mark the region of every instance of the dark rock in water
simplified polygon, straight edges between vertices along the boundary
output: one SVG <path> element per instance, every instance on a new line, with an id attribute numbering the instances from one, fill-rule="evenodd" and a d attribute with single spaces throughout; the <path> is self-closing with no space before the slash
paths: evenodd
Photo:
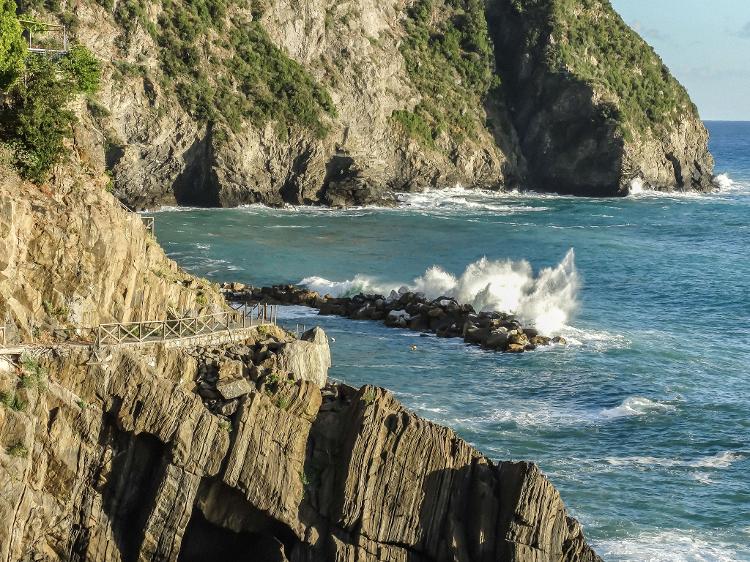
<path id="1" fill-rule="evenodd" d="M 234 285 L 227 283 L 221 288 L 229 300 L 254 304 L 260 302 L 285 305 L 302 305 L 317 308 L 320 315 L 335 315 L 361 320 L 373 320 L 382 321 L 390 327 L 420 331 L 428 331 L 445 338 L 462 337 L 467 343 L 481 345 L 487 349 L 507 351 L 510 344 L 517 346 L 512 350 L 518 353 L 518 348 L 530 350 L 538 346 L 564 342 L 563 338 L 551 339 L 540 334 L 536 328 L 523 327 L 521 322 L 511 314 L 499 312 L 475 312 L 472 306 L 459 304 L 455 299 L 447 297 L 429 300 L 422 295 L 401 287 L 398 292 L 393 291 L 388 299 L 380 295 L 359 294 L 352 297 L 335 298 L 331 297 L 322 297 L 317 293 L 301 287 L 283 285 L 260 288 L 247 287 L 239 293 L 231 290 Z"/>
<path id="2" fill-rule="evenodd" d="M 530 339 L 530 343 L 536 346 L 545 346 L 550 344 L 552 340 L 548 337 L 538 335 L 531 338 Z"/>
<path id="3" fill-rule="evenodd" d="M 506 350 L 509 344 L 509 337 L 507 332 L 498 330 L 490 333 L 483 343 L 484 347 L 491 349 L 502 351 Z"/>

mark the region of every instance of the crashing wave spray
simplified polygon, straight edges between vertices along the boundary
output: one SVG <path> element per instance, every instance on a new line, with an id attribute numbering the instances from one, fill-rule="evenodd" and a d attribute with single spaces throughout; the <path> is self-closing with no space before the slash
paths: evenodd
<path id="1" fill-rule="evenodd" d="M 443 296 L 455 298 L 458 302 L 470 304 L 478 311 L 498 311 L 514 313 L 526 323 L 549 335 L 557 333 L 566 326 L 577 307 L 577 293 L 580 283 L 575 264 L 575 254 L 572 248 L 557 266 L 543 269 L 535 276 L 529 261 L 491 260 L 483 258 L 469 265 L 458 278 L 438 266 L 431 267 L 421 276 L 415 279 L 409 290 L 422 293 L 428 298 L 433 299 Z M 324 295 L 329 294 L 337 297 L 364 293 L 388 294 L 393 288 L 379 287 L 372 279 L 358 274 L 352 281 L 332 282 L 319 277 L 307 277 L 299 283 Z"/>

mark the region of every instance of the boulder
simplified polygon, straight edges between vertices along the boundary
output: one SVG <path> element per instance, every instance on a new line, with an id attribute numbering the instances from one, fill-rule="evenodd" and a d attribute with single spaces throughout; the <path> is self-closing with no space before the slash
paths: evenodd
<path id="1" fill-rule="evenodd" d="M 243 377 L 244 371 L 244 366 L 242 362 L 237 360 L 225 360 L 220 362 L 218 369 L 218 381 L 231 381 Z"/>
<path id="2" fill-rule="evenodd" d="M 489 334 L 487 338 L 484 342 L 484 345 L 486 348 L 498 350 L 505 350 L 508 345 L 509 339 L 508 332 L 500 330 L 495 330 Z"/>
<path id="3" fill-rule="evenodd" d="M 331 365 L 331 355 L 327 336 L 321 328 L 315 327 L 303 334 L 300 339 L 285 344 L 276 355 L 277 368 L 286 374 L 292 374 L 296 380 L 302 380 L 311 382 L 321 388 L 326 385 L 328 370 Z"/>
<path id="4" fill-rule="evenodd" d="M 235 379 L 226 379 L 217 381 L 216 390 L 224 400 L 231 400 L 247 394 L 253 390 L 254 386 L 245 378 L 239 378 Z"/>

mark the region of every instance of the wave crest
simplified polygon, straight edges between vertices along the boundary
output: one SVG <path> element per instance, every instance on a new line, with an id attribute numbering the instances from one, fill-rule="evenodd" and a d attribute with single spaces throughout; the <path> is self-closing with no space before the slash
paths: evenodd
<path id="1" fill-rule="evenodd" d="M 656 401 L 653 401 L 648 398 L 637 396 L 627 398 L 618 406 L 602 410 L 599 415 L 604 418 L 615 418 L 635 416 L 639 416 L 654 413 L 668 413 L 675 410 L 675 406 Z"/>
<path id="2" fill-rule="evenodd" d="M 579 276 L 575 266 L 575 254 L 572 248 L 557 266 L 542 269 L 536 276 L 529 261 L 493 260 L 483 258 L 469 265 L 461 275 L 457 277 L 438 266 L 431 267 L 421 276 L 415 279 L 406 289 L 424 294 L 428 298 L 433 299 L 443 296 L 451 297 L 464 304 L 470 304 L 478 311 L 501 311 L 515 314 L 526 323 L 547 334 L 556 333 L 566 326 L 578 307 L 577 294 L 580 284 Z M 307 277 L 298 283 L 323 295 L 328 294 L 336 297 L 351 296 L 360 293 L 388 294 L 399 287 L 384 287 L 372 278 L 358 274 L 352 280 L 340 281 L 330 281 L 321 277 Z"/>

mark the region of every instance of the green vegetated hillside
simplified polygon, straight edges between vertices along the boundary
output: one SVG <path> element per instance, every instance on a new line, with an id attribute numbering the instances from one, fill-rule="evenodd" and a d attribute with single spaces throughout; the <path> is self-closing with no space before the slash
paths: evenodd
<path id="1" fill-rule="evenodd" d="M 410 79 L 423 97 L 413 110 L 396 110 L 392 116 L 411 135 L 433 148 L 437 139 L 444 133 L 459 140 L 466 136 L 476 139 L 477 131 L 485 127 L 483 107 L 484 99 L 493 88 L 495 95 L 500 95 L 500 77 L 495 73 L 494 54 L 487 27 L 482 0 L 416 0 L 408 10 L 405 22 L 405 36 L 401 50 Z"/>
<path id="2" fill-rule="evenodd" d="M 622 20 L 607 0 L 556 0 L 552 5 L 550 23 L 555 41 L 549 52 L 551 68 L 563 72 L 567 72 L 592 85 L 601 98 L 599 103 L 605 113 L 622 124 L 627 132 L 639 132 L 654 127 L 658 133 L 675 125 L 676 120 L 686 114 L 698 118 L 697 110 L 684 88 L 672 75 L 657 53 Z"/>
<path id="3" fill-rule="evenodd" d="M 172 191 L 216 204 L 247 202 L 317 202 L 323 199 L 334 169 L 337 183 L 352 178 L 371 187 L 365 196 L 359 189 L 358 203 L 374 200 L 394 187 L 413 189 L 457 183 L 501 188 L 511 176 L 530 188 L 613 195 L 622 189 L 627 168 L 657 187 L 705 188 L 712 166 L 695 106 L 652 48 L 629 28 L 606 0 L 423 0 L 381 3 L 376 11 L 361 2 L 310 4 L 305 0 L 119 0 L 83 0 L 75 5 L 54 0 L 22 0 L 15 11 L 12 0 L 0 0 L 3 14 L 0 71 L 3 77 L 3 142 L 13 149 L 18 167 L 39 181 L 56 159 L 42 154 L 29 156 L 27 148 L 42 139 L 56 146 L 41 151 L 57 153 L 76 116 L 66 112 L 72 98 L 85 94 L 90 119 L 105 139 L 102 148 L 121 197 L 139 206 L 168 201 Z M 69 77 L 59 84 L 68 97 L 47 96 L 61 111 L 56 117 L 32 107 L 16 78 L 45 65 L 71 65 L 60 61 L 29 63 L 12 12 L 29 19 L 66 24 L 74 41 L 86 44 L 99 56 L 105 82 L 102 93 Z M 574 178 L 587 161 L 606 159 L 607 173 L 586 174 L 586 186 Z M 581 85 L 591 88 L 587 99 L 559 100 L 551 92 Z M 125 103 L 116 90 L 131 90 L 136 99 Z M 627 143 L 650 138 L 649 145 L 630 150 Z M 343 168 L 331 163 L 343 153 L 350 164 Z M 99 24 L 115 35 L 92 33 Z M 567 104 L 575 113 L 562 115 L 558 108 Z M 147 130 L 133 125 L 137 121 L 153 123 Z M 600 148 L 597 153 L 585 154 L 592 142 Z M 568 131 L 566 138 L 553 138 L 561 128 Z M 36 120 L 55 121 L 48 130 Z M 674 132 L 688 120 L 690 130 Z M 84 56 L 80 49 L 63 58 Z M 263 132 L 272 125 L 273 138 Z M 25 110 L 33 119 L 18 117 Z"/>

